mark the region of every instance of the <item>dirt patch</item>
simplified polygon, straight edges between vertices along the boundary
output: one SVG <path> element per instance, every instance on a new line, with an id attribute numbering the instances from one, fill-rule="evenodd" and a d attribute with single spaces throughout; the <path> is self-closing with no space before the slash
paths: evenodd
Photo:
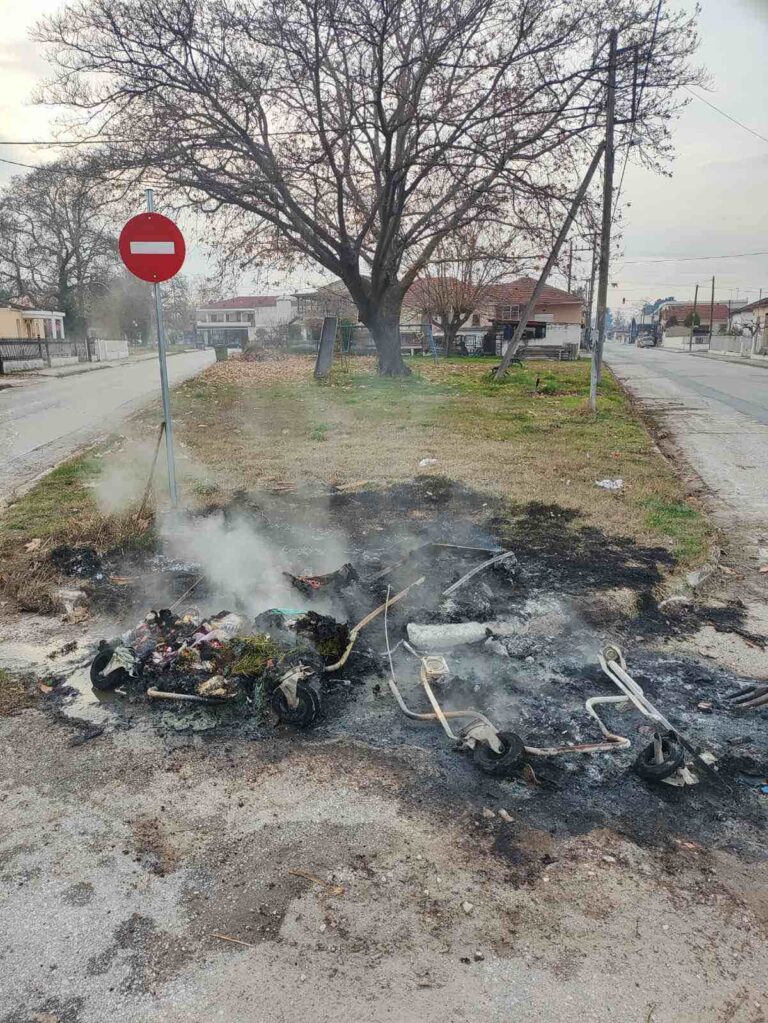
<path id="1" fill-rule="evenodd" d="M 12 672 L 0 667 L 0 716 L 14 714 L 26 708 L 34 706 L 38 702 L 39 696 L 34 679 L 29 674 Z"/>
<path id="2" fill-rule="evenodd" d="M 135 911 L 114 929 L 114 943 L 101 953 L 90 958 L 87 965 L 87 974 L 92 977 L 106 974 L 114 965 L 121 963 L 127 966 L 127 976 L 120 982 L 119 990 L 126 995 L 135 992 L 152 992 L 167 978 L 174 975 L 191 957 L 181 938 L 161 929 L 153 918 Z"/>
<path id="3" fill-rule="evenodd" d="M 178 852 L 167 833 L 166 826 L 160 818 L 147 816 L 132 821 L 130 825 L 133 836 L 137 861 L 142 863 L 148 869 L 160 876 L 164 876 L 178 868 L 180 857 Z"/>
<path id="4" fill-rule="evenodd" d="M 37 1006 L 15 1010 L 2 1017 L 2 1023 L 81 1023 L 82 1018 L 81 1014 L 85 1004 L 85 999 L 78 997 L 69 998 L 48 998 L 41 1002 Z"/>

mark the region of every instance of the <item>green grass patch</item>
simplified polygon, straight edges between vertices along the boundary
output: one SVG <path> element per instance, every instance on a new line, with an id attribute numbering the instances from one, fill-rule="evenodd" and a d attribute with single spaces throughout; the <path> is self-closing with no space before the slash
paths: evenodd
<path id="1" fill-rule="evenodd" d="M 283 655 L 279 646 L 269 636 L 261 634 L 231 641 L 230 647 L 235 654 L 236 658 L 229 667 L 230 675 L 259 676 L 271 665 L 279 662 Z"/>
<path id="2" fill-rule="evenodd" d="M 76 518 L 91 509 L 92 499 L 86 484 L 95 480 L 100 471 L 99 460 L 88 455 L 64 463 L 47 475 L 34 487 L 13 504 L 0 522 L 0 531 L 10 536 L 46 538 L 60 533 L 63 524 L 69 519 Z"/>
<path id="3" fill-rule="evenodd" d="M 649 498 L 642 502 L 645 511 L 645 521 L 648 528 L 654 532 L 664 535 L 673 541 L 675 554 L 684 561 L 695 561 L 703 556 L 709 536 L 709 527 L 704 517 L 695 509 L 681 500 L 665 500 L 657 498 Z"/>

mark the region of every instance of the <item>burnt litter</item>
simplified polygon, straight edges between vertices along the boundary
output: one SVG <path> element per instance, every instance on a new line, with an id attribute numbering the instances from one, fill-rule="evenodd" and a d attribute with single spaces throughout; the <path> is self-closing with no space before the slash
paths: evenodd
<path id="1" fill-rule="evenodd" d="M 745 614 L 740 606 L 658 605 L 652 592 L 674 561 L 667 550 L 612 537 L 582 523 L 574 511 L 535 503 L 511 508 L 445 479 L 429 477 L 378 491 L 240 495 L 225 509 L 198 513 L 222 515 L 224 527 L 249 522 L 284 569 L 294 602 L 277 613 L 267 601 L 255 616 L 203 580 L 162 627 L 158 618 L 142 624 L 155 646 L 166 644 L 168 627 L 189 638 L 202 635 L 201 657 L 208 671 L 164 674 L 163 663 L 148 663 L 146 675 L 132 681 L 109 703 L 126 726 L 151 713 L 160 731 L 177 730 L 207 717 L 207 740 L 227 735 L 271 740 L 287 751 L 317 739 L 349 737 L 396 756 L 417 748 L 429 750 L 431 770 L 413 770 L 412 798 L 506 809 L 521 814 L 527 825 L 566 834 L 606 825 L 644 842 L 664 842 L 674 834 L 757 855 L 768 799 L 759 789 L 768 771 L 768 715 L 732 709 L 726 698 L 750 682 L 703 661 L 656 649 L 663 640 L 691 635 L 704 624 L 743 632 Z M 472 622 L 486 626 L 479 641 L 443 650 L 450 674 L 434 687 L 445 710 L 472 708 L 486 714 L 498 729 L 518 733 L 529 747 L 600 741 L 602 735 L 583 705 L 587 698 L 618 693 L 598 665 L 598 652 L 607 641 L 622 647 L 629 670 L 651 700 L 695 748 L 715 755 L 718 781 L 697 770 L 700 784 L 678 787 L 645 781 L 632 771 L 632 762 L 653 737 L 650 722 L 636 711 L 605 710 L 604 719 L 613 731 L 631 740 L 631 749 L 547 757 L 528 756 L 506 779 L 480 775 L 466 751 L 458 751 L 436 722 L 415 722 L 402 715 L 389 689 L 390 672 L 383 613 L 363 628 L 341 668 L 327 672 L 349 645 L 350 630 L 376 607 L 423 577 L 386 615 L 394 672 L 406 703 L 418 712 L 430 709 L 419 681 L 420 662 L 406 647 L 408 624 L 442 625 Z M 105 559 L 90 591 L 93 607 L 108 607 L 125 624 L 143 619 L 149 583 L 171 603 L 199 579 L 199 566 L 169 561 L 160 549 L 146 559 Z M 310 730 L 300 731 L 274 718 L 276 688 L 287 669 L 305 665 L 323 705 Z M 158 702 L 147 711 L 147 687 L 200 694 L 200 678 L 219 679 L 221 707 Z M 331 544 L 338 548 L 341 537 L 346 564 L 325 578 L 310 575 Z M 444 591 L 501 549 L 515 555 L 478 573 L 446 598 Z M 235 639 L 220 633 L 221 653 L 207 640 L 227 617 L 243 616 Z M 259 667 L 244 672 L 244 660 L 254 653 Z M 206 619 L 202 612 L 227 609 Z"/>

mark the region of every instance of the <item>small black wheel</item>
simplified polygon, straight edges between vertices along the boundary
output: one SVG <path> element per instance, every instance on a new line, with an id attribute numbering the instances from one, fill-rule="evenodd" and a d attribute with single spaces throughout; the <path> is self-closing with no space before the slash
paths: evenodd
<path id="1" fill-rule="evenodd" d="M 297 703 L 296 707 L 290 707 L 284 694 L 280 688 L 275 689 L 270 700 L 272 708 L 283 723 L 302 729 L 307 728 L 314 723 L 319 714 L 321 705 L 320 696 L 316 689 L 304 682 L 298 682 L 296 691 Z"/>
<path id="2" fill-rule="evenodd" d="M 476 766 L 485 773 L 494 776 L 504 776 L 523 761 L 525 752 L 523 740 L 515 733 L 509 732 L 499 732 L 498 737 L 502 747 L 502 753 L 497 753 L 485 742 L 477 742 L 474 748 L 473 756 Z"/>
<path id="3" fill-rule="evenodd" d="M 123 668 L 118 668 L 106 675 L 102 674 L 111 660 L 114 652 L 111 647 L 104 647 L 97 654 L 90 666 L 90 680 L 93 688 L 102 691 L 110 691 L 130 681 L 130 674 Z"/>
<path id="4" fill-rule="evenodd" d="M 633 767 L 636 773 L 646 781 L 661 781 L 673 775 L 685 762 L 685 750 L 666 735 L 661 738 L 663 761 L 658 764 L 654 758 L 654 742 L 650 743 L 640 754 L 635 761 Z"/>

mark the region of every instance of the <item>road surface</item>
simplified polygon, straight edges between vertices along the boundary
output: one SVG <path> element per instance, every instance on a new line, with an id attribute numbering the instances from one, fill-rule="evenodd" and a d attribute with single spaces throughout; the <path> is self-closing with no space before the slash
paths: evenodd
<path id="1" fill-rule="evenodd" d="M 768 532 L 768 370 L 661 349 L 636 349 L 631 346 L 608 344 L 605 350 L 606 361 L 619 379 L 664 428 L 686 459 L 705 483 L 712 497 L 712 510 L 723 527 L 745 526 L 753 533 Z"/>
<path id="2" fill-rule="evenodd" d="M 132 412 L 146 402 L 160 395 L 159 371 L 156 359 L 146 359 L 131 365 L 123 365 L 61 378 L 36 377 L 27 384 L 0 391 L 0 500 L 5 500 L 84 445 L 111 431 Z M 213 351 L 206 350 L 170 356 L 168 360 L 169 376 L 172 385 L 196 375 L 213 361 Z"/>

